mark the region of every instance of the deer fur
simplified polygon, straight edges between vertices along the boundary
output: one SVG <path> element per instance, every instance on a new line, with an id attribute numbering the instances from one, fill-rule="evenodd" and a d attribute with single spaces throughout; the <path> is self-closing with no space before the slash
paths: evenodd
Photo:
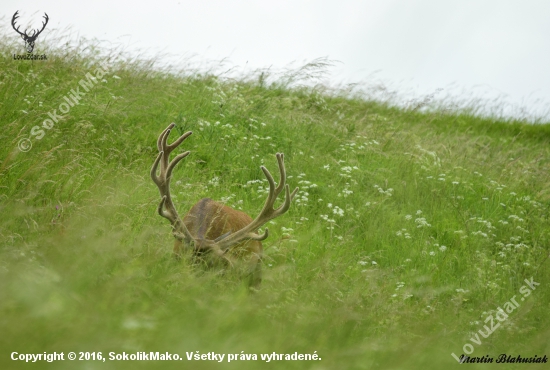
<path id="1" fill-rule="evenodd" d="M 183 222 L 193 237 L 199 241 L 206 240 L 216 240 L 223 237 L 235 230 L 239 230 L 250 224 L 253 220 L 250 216 L 243 212 L 232 208 L 208 198 L 203 198 L 194 205 L 183 218 Z M 231 249 L 226 255 L 227 260 L 221 260 L 227 265 L 243 268 L 248 276 L 249 282 L 249 286 L 256 288 L 260 287 L 261 279 L 261 266 L 263 251 L 263 247 L 261 241 L 253 240 L 246 240 L 231 248 Z M 176 239 L 174 243 L 174 256 L 179 259 L 186 248 L 181 240 Z M 207 262 L 209 266 L 216 264 L 217 260 L 209 258 Z M 202 249 L 200 245 L 195 248 L 200 251 Z M 201 255 L 201 252 L 195 253 Z"/>

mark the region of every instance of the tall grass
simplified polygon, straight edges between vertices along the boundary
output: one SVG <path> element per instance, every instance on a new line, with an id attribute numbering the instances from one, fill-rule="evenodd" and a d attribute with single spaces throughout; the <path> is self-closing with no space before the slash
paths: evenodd
<path id="1" fill-rule="evenodd" d="M 154 68 L 155 62 L 129 58 L 121 51 L 105 49 L 92 42 L 47 47 L 48 61 L 15 61 L 8 57 L 19 44 L 9 37 L 1 39 L 0 80 L 0 289 L 1 367 L 22 368 L 22 363 L 10 361 L 10 353 L 77 352 L 169 351 L 185 357 L 185 352 L 248 353 L 317 353 L 322 361 L 291 361 L 181 362 L 175 363 L 70 361 L 29 365 L 35 368 L 207 368 L 424 369 L 456 364 L 450 353 L 459 354 L 488 316 L 518 293 L 525 279 L 533 277 L 540 285 L 492 335 L 474 347 L 474 356 L 509 354 L 527 356 L 549 354 L 549 268 L 550 130 L 548 125 L 531 125 L 455 112 L 402 109 L 318 85 L 298 86 L 293 82 L 315 71 L 314 65 L 269 81 L 263 71 L 235 80 L 183 67 L 176 74 Z M 195 131 L 183 146 L 192 153 L 174 172 L 173 194 L 182 215 L 201 197 L 210 197 L 255 216 L 264 203 L 266 182 L 258 166 L 276 169 L 275 152 L 284 152 L 289 185 L 301 188 L 289 212 L 269 224 L 270 236 L 265 242 L 263 289 L 250 297 L 244 284 L 172 259 L 170 226 L 156 214 L 159 193 L 147 174 L 156 154 L 156 136 L 172 121 L 180 132 Z M 32 133 L 63 101 L 63 97 L 104 60 L 112 62 L 108 73 L 39 140 Z M 29 137 L 33 147 L 27 152 L 19 151 L 17 143 Z"/>

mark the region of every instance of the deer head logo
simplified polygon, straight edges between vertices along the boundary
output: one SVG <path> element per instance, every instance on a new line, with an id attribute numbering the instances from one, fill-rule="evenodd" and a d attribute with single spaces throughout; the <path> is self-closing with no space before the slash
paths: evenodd
<path id="1" fill-rule="evenodd" d="M 46 12 L 44 16 L 45 22 L 42 23 L 42 29 L 38 30 L 33 30 L 31 35 L 27 34 L 26 29 L 23 33 L 19 31 L 19 26 L 16 27 L 16 21 L 18 17 L 19 19 L 18 11 L 16 11 L 12 18 L 11 24 L 14 29 L 21 37 L 25 42 L 25 47 L 28 53 L 32 53 L 34 48 L 36 39 L 45 28 L 48 22 L 49 18 Z"/>

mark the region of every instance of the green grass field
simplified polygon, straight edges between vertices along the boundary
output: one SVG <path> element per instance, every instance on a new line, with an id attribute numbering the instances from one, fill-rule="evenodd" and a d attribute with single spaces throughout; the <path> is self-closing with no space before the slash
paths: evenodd
<path id="1" fill-rule="evenodd" d="M 527 357 L 550 355 L 549 286 L 550 127 L 443 110 L 401 109 L 341 92 L 288 85 L 288 79 L 268 84 L 261 73 L 234 80 L 199 72 L 172 74 L 155 70 L 150 62 L 119 58 L 125 54 L 96 48 L 93 43 L 46 48 L 47 61 L 14 61 L 11 55 L 22 41 L 9 37 L 0 42 L 0 301 L 0 368 L 5 369 L 108 369 L 133 368 L 232 369 L 441 369 L 458 365 L 451 352 L 459 356 L 471 348 L 473 357 L 508 355 Z M 156 138 L 169 123 L 176 122 L 176 135 L 191 129 L 194 133 L 180 148 L 192 152 L 175 170 L 172 189 L 181 216 L 201 197 L 212 198 L 256 217 L 266 196 L 262 164 L 276 174 L 275 152 L 284 152 L 289 186 L 301 188 L 288 213 L 269 223 L 270 237 L 264 242 L 263 281 L 261 291 L 251 295 L 239 278 L 220 276 L 171 257 L 173 240 L 169 223 L 155 212 L 160 196 L 148 173 L 156 154 Z M 12 353 L 72 352 L 110 353 L 167 352 L 180 354 L 185 360 L 172 362 L 72 361 L 27 364 L 9 359 Z M 513 298 L 518 304 L 487 338 L 478 333 Z M 261 354 L 318 354 L 318 361 L 261 360 Z M 186 360 L 186 352 L 226 354 L 224 362 Z M 85 74 L 96 75 L 101 61 L 116 60 L 103 75 L 89 81 Z M 80 103 L 70 107 L 64 98 L 80 87 Z M 525 296 L 525 278 L 541 284 Z M 471 364 L 468 369 L 503 368 L 497 364 Z M 530 364 L 509 364 L 505 368 L 533 368 Z M 257 360 L 241 360 L 241 354 L 257 355 Z M 236 354 L 237 360 L 227 363 L 227 354 Z M 90 86 L 86 93 L 78 81 L 83 80 Z"/>

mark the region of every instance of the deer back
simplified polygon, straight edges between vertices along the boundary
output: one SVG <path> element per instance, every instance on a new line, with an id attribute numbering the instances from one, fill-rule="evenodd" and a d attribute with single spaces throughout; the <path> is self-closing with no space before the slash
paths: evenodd
<path id="1" fill-rule="evenodd" d="M 232 208 L 208 198 L 203 198 L 196 203 L 183 218 L 183 222 L 194 239 L 199 240 L 215 240 L 225 235 L 242 229 L 253 221 L 251 217 L 243 212 Z M 254 255 L 258 258 L 252 258 L 255 260 L 260 258 L 263 251 L 261 242 L 253 240 L 246 240 L 232 247 L 233 255 Z M 177 254 L 182 246 L 181 242 L 177 241 L 173 251 Z"/>

